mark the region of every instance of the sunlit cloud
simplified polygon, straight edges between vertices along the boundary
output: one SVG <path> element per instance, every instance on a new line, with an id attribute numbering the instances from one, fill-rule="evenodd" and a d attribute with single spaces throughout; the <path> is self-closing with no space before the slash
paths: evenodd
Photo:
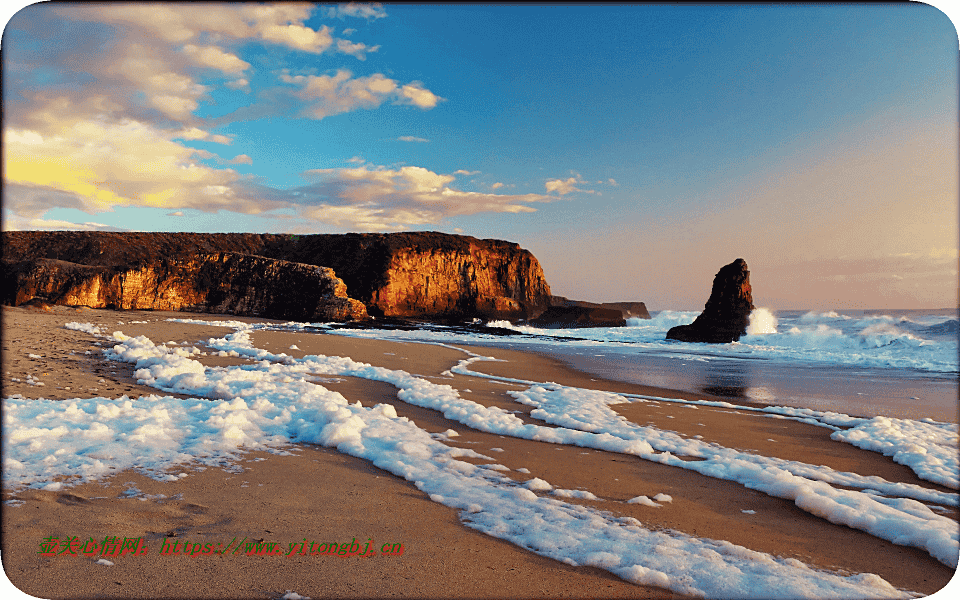
<path id="1" fill-rule="evenodd" d="M 400 86 L 395 80 L 390 79 L 379 73 L 368 76 L 354 78 L 350 70 L 340 69 L 333 75 L 291 75 L 285 72 L 280 74 L 280 80 L 299 88 L 294 94 L 304 105 L 301 114 L 318 119 L 359 109 L 375 109 L 388 100 L 396 104 L 408 104 L 424 109 L 431 109 L 442 99 L 415 83 Z"/>
<path id="2" fill-rule="evenodd" d="M 60 17 L 119 25 L 140 30 L 149 37 L 171 43 L 178 44 L 213 36 L 225 39 L 254 39 L 279 44 L 289 48 L 318 54 L 329 48 L 335 42 L 327 25 L 315 30 L 303 24 L 310 16 L 313 6 L 309 4 L 283 3 L 271 5 L 240 3 L 234 4 L 226 3 L 220 4 L 120 3 L 94 4 L 65 4 L 57 10 Z"/>
<path id="3" fill-rule="evenodd" d="M 239 177 L 231 169 L 214 169 L 197 163 L 194 150 L 171 140 L 171 134 L 140 122 L 103 123 L 80 121 L 53 134 L 43 134 L 33 131 L 7 128 L 4 132 L 4 180 L 6 186 L 20 186 L 7 189 L 8 205 L 22 212 L 40 203 L 49 208 L 61 206 L 67 198 L 74 198 L 68 205 L 90 212 L 109 210 L 116 205 L 165 206 L 182 206 L 199 190 L 211 185 L 227 185 Z M 60 192 L 56 194 L 46 192 L 41 201 L 35 193 L 25 194 L 20 192 L 39 189 Z"/>
<path id="4" fill-rule="evenodd" d="M 239 75 L 249 68 L 250 64 L 233 54 L 227 52 L 215 46 L 209 46 L 199 47 L 193 44 L 189 44 L 183 47 L 183 52 L 192 59 L 194 63 L 200 66 L 214 68 L 228 74 Z"/>
<path id="5" fill-rule="evenodd" d="M 438 174 L 422 167 L 406 166 L 396 169 L 364 165 L 356 168 L 310 170 L 303 175 L 317 181 L 312 184 L 289 191 L 297 197 L 298 204 L 310 207 L 303 209 L 304 214 L 339 225 L 350 222 L 373 229 L 396 229 L 408 226 L 437 223 L 449 217 L 482 213 L 511 213 L 532 212 L 537 210 L 529 204 L 552 201 L 556 198 L 539 194 L 507 195 L 462 191 L 450 186 L 455 179 L 454 175 Z"/>
<path id="6" fill-rule="evenodd" d="M 582 184 L 587 183 L 578 176 L 572 177 L 565 180 L 560 179 L 548 180 L 545 184 L 545 188 L 548 193 L 556 192 L 560 196 L 575 192 L 594 194 L 599 193 L 594 190 L 585 189 L 577 187 L 577 184 Z"/>
<path id="7" fill-rule="evenodd" d="M 84 35 L 78 43 L 18 49 L 19 53 L 4 53 L 8 73 L 15 73 L 10 85 L 14 108 L 5 113 L 6 122 L 18 127 L 32 127 L 44 133 L 56 128 L 59 121 L 88 118 L 131 119 L 161 127 L 177 126 L 204 127 L 197 111 L 217 86 L 250 92 L 252 65 L 238 55 L 241 48 L 251 41 L 317 54 L 332 51 L 362 59 L 380 48 L 333 37 L 330 26 L 309 27 L 305 23 L 316 7 L 309 4 L 189 4 L 78 3 L 38 5 L 23 10 L 16 23 L 26 31 L 43 29 L 51 16 L 81 24 Z M 376 74 L 367 79 L 344 82 L 336 99 L 322 98 L 332 109 L 307 111 L 319 117 L 355 109 L 377 107 L 384 101 L 431 109 L 441 99 L 417 83 L 400 83 Z M 271 102 L 284 88 L 278 80 L 273 89 L 263 88 L 259 101 L 265 105 L 243 107 L 236 118 L 257 118 L 272 111 Z M 60 73 L 59 78 L 75 82 L 70 86 L 47 92 L 42 80 L 34 78 L 33 73 Z M 377 17 L 384 16 L 380 7 L 343 7 L 342 14 Z M 229 123 L 229 117 L 217 120 L 219 124 Z M 55 114 L 53 122 L 43 116 Z"/>
<path id="8" fill-rule="evenodd" d="M 420 83 L 415 82 L 401 87 L 399 104 L 407 104 L 416 106 L 422 109 L 430 109 L 435 107 L 443 99 L 422 87 Z"/>
<path id="9" fill-rule="evenodd" d="M 121 231 L 125 229 L 94 222 L 75 223 L 75 222 L 56 219 L 30 218 L 24 218 L 16 216 L 5 218 L 4 225 L 4 231 L 31 231 L 42 230 L 61 231 L 65 230 L 84 231 Z"/>
<path id="10" fill-rule="evenodd" d="M 51 17 L 73 21 L 87 34 L 76 44 L 37 49 L 25 47 L 5 56 L 7 71 L 14 74 L 8 87 L 11 109 L 6 111 L 3 138 L 6 227 L 66 228 L 65 222 L 43 218 L 50 209 L 71 208 L 92 214 L 113 211 L 117 205 L 255 214 L 293 208 L 299 218 L 374 228 L 397 228 L 444 218 L 458 193 L 446 186 L 454 176 L 438 176 L 438 196 L 431 207 L 419 206 L 431 191 L 410 183 L 426 184 L 428 171 L 404 171 L 392 180 L 377 168 L 379 175 L 357 178 L 361 197 L 377 179 L 392 192 L 391 201 L 352 203 L 334 193 L 326 209 L 309 187 L 296 191 L 278 190 L 246 178 L 225 165 L 254 164 L 246 153 L 227 160 L 206 149 L 193 149 L 185 144 L 198 141 L 229 145 L 233 139 L 196 114 L 218 85 L 249 92 L 254 67 L 239 54 L 244 44 L 252 41 L 307 53 L 339 52 L 362 60 L 380 47 L 334 38 L 331 27 L 305 25 L 316 7 L 309 4 L 88 4 L 31 6 L 17 20 L 24 32 L 47 27 Z M 273 88 L 264 88 L 246 112 L 254 116 L 279 110 L 270 100 L 286 96 L 303 104 L 303 115 L 316 119 L 355 110 L 374 109 L 385 103 L 430 109 L 443 100 L 418 82 L 402 83 L 379 73 L 359 78 L 343 68 L 330 75 L 294 75 L 281 70 Z M 349 4 L 334 8 L 337 17 L 377 19 L 387 16 L 381 5 Z M 505 199 L 461 196 L 475 202 L 476 210 L 523 210 L 526 206 Z M 56 74 L 73 85 L 54 88 L 45 86 L 35 73 Z M 219 124 L 230 123 L 231 115 L 214 120 Z M 363 164 L 363 158 L 355 157 L 347 162 Z M 409 135 L 404 141 L 427 142 Z M 100 227 L 91 221 L 81 227 Z"/>
<path id="11" fill-rule="evenodd" d="M 344 39 L 339 39 L 337 42 L 337 51 L 343 54 L 351 55 L 362 61 L 366 59 L 366 53 L 379 51 L 380 45 L 369 47 L 362 43 L 354 43 Z"/>

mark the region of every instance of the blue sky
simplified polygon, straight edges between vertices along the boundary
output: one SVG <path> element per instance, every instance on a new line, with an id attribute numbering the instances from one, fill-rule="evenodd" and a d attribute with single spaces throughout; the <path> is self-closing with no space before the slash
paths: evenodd
<path id="1" fill-rule="evenodd" d="M 643 300 L 653 309 L 701 309 L 717 269 L 741 256 L 751 265 L 756 304 L 773 308 L 868 308 L 939 307 L 956 305 L 958 252 L 957 33 L 948 16 L 927 5 L 448 5 L 110 4 L 30 5 L 11 18 L 4 32 L 4 228 L 329 233 L 356 231 L 434 230 L 515 241 L 538 256 L 555 294 L 594 301 Z"/>

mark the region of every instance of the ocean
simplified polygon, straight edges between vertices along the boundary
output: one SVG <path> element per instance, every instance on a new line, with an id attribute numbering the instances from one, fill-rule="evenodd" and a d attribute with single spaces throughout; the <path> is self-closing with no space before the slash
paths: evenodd
<path id="1" fill-rule="evenodd" d="M 692 322 L 700 312 L 667 310 L 651 313 L 652 319 L 629 319 L 625 328 L 541 329 L 498 320 L 465 328 L 427 325 L 414 329 L 341 330 L 337 333 L 367 337 L 445 343 L 484 344 L 531 350 L 556 356 L 578 369 L 610 379 L 706 394 L 741 404 L 800 407 L 866 417 L 878 416 L 958 422 L 958 313 L 956 309 L 876 311 L 860 310 L 822 312 L 799 310 L 772 311 L 759 307 L 752 315 L 748 334 L 732 344 L 687 343 L 664 339 L 667 331 L 673 326 Z"/>

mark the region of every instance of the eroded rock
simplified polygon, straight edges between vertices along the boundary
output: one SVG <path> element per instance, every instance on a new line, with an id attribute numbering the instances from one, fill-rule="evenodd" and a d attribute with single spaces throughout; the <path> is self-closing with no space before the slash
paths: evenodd
<path id="1" fill-rule="evenodd" d="M 727 343 L 739 340 L 746 332 L 751 312 L 754 308 L 747 264 L 741 257 L 735 261 L 721 268 L 715 277 L 711 293 L 703 312 L 690 324 L 673 327 L 667 333 L 666 338 L 689 342 Z"/>
<path id="2" fill-rule="evenodd" d="M 307 321 L 348 321 L 368 318 L 364 304 L 346 295 L 346 286 L 330 268 L 233 253 L 221 252 L 166 260 L 135 266 L 83 265 L 59 260 L 43 258 L 31 261 L 4 261 L 4 282 L 14 284 L 5 286 L 4 303 L 20 305 L 40 300 L 56 304 L 97 308 L 162 310 L 227 314 Z"/>

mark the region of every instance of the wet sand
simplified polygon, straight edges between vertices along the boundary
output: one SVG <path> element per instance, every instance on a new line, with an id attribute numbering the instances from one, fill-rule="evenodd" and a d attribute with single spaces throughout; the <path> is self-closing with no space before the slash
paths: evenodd
<path id="1" fill-rule="evenodd" d="M 298 443 L 282 454 L 251 452 L 229 468 L 186 469 L 187 478 L 163 483 L 129 471 L 103 480 L 55 491 L 5 489 L 3 513 L 3 565 L 8 578 L 23 591 L 41 597 L 280 598 L 288 589 L 309 597 L 528 598 L 561 597 L 675 597 L 671 591 L 634 585 L 596 568 L 572 567 L 477 532 L 460 523 L 456 510 L 434 503 L 410 483 L 357 459 L 326 448 Z M 537 476 L 561 488 L 590 490 L 599 501 L 569 500 L 640 520 L 645 526 L 725 541 L 843 573 L 874 572 L 896 586 L 929 595 L 945 586 L 954 572 L 919 549 L 899 546 L 803 512 L 792 503 L 727 482 L 631 456 L 511 438 L 474 431 L 431 410 L 399 402 L 393 385 L 339 376 L 321 384 L 367 406 L 386 401 L 427 432 L 458 431 L 448 443 L 493 455 L 518 482 Z M 155 342 L 197 343 L 232 331 L 219 326 L 170 323 L 167 317 L 226 318 L 154 312 L 81 310 L 55 306 L 51 311 L 3 308 L 3 394 L 59 399 L 159 393 L 134 381 L 131 365 L 104 361 L 89 334 L 62 328 L 67 321 L 91 322 L 105 331 L 147 336 Z M 655 402 L 614 405 L 625 418 L 730 447 L 940 489 L 881 455 L 830 440 L 828 429 L 732 409 Z M 452 347 L 351 338 L 329 334 L 262 332 L 251 335 L 256 346 L 293 355 L 327 354 L 405 371 L 457 388 L 464 399 L 529 414 L 530 407 L 516 403 L 506 392 L 524 387 L 480 377 L 443 374 L 467 354 Z M 702 398 L 699 394 L 607 380 L 571 368 L 558 358 L 534 353 L 472 346 L 471 351 L 501 359 L 474 363 L 472 369 L 513 378 L 656 396 Z M 159 556 L 159 546 L 168 539 L 226 546 L 236 538 L 272 542 L 349 542 L 355 538 L 361 544 L 403 544 L 404 555 L 361 558 L 247 556 L 243 555 Z M 113 566 L 98 565 L 93 559 L 37 556 L 39 541 L 49 536 L 143 537 L 151 550 L 147 555 L 117 557 Z M 630 497 L 672 495 L 673 502 L 657 508 L 625 503 Z M 200 356 L 196 359 L 213 366 L 243 359 Z"/>

